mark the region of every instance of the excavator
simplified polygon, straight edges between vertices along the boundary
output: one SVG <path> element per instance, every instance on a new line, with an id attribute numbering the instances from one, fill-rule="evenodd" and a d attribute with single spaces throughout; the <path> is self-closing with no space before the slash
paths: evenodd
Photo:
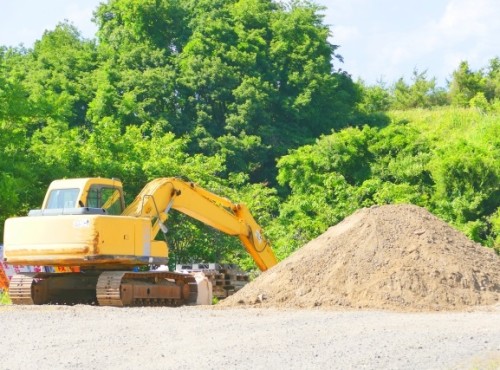
<path id="1" fill-rule="evenodd" d="M 44 272 L 17 274 L 11 278 L 9 293 L 13 304 L 96 304 L 106 306 L 177 306 L 195 304 L 197 297 L 197 286 L 195 278 L 190 274 L 168 271 L 136 271 L 144 266 L 167 264 L 169 252 L 167 241 L 155 240 L 160 231 L 167 233 L 166 225 L 171 209 L 181 212 L 229 235 L 237 236 L 260 270 L 264 271 L 277 264 L 277 259 L 262 230 L 244 204 L 236 204 L 191 182 L 175 177 L 153 179 L 149 182 L 129 205 L 125 207 L 122 182 L 118 179 L 96 178 L 63 179 L 53 181 L 48 188 L 41 209 L 31 210 L 26 217 L 14 217 L 6 220 L 4 230 L 4 262 L 17 265 L 66 266 L 71 268 L 73 272 L 61 273 Z"/>

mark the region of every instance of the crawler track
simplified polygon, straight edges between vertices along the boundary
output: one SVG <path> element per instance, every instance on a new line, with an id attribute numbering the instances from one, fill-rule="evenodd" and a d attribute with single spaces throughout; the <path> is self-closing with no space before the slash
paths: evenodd
<path id="1" fill-rule="evenodd" d="M 17 305 L 64 304 L 70 305 L 79 304 L 98 304 L 102 306 L 178 306 L 195 304 L 197 297 L 197 286 L 196 281 L 192 275 L 172 272 L 143 272 L 108 271 L 100 273 L 28 273 L 18 274 L 12 277 L 9 291 L 12 302 Z"/>
<path id="2" fill-rule="evenodd" d="M 99 277 L 96 290 L 98 303 L 103 306 L 177 306 L 195 304 L 197 296 L 197 288 L 196 281 L 192 275 L 169 272 L 132 272 L 111 271 L 107 272 L 103 272 Z"/>

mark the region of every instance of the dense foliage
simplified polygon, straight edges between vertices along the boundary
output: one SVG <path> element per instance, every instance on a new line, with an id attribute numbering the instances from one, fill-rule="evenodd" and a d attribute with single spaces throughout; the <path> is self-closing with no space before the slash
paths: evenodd
<path id="1" fill-rule="evenodd" d="M 100 5 L 94 15 L 99 28 L 97 40 L 84 40 L 73 26 L 64 22 L 42 36 L 31 49 L 0 47 L 0 236 L 5 218 L 39 207 L 49 182 L 55 178 L 96 176 L 119 177 L 125 182 L 127 200 L 131 200 L 151 178 L 180 175 L 230 199 L 245 202 L 270 236 L 281 258 L 359 207 L 396 202 L 410 202 L 424 206 L 488 246 L 500 246 L 499 142 L 500 78 L 498 57 L 485 70 L 471 71 L 466 61 L 452 74 L 449 89 L 437 88 L 434 80 L 415 70 L 411 84 L 401 79 L 390 87 L 353 82 L 348 74 L 337 68 L 342 59 L 331 42 L 319 7 L 308 1 L 279 2 L 268 0 L 192 1 L 168 0 L 112 0 Z M 180 214 L 172 214 L 169 237 L 174 262 L 202 261 L 238 262 L 248 268 L 254 266 L 238 242 Z"/>
<path id="2" fill-rule="evenodd" d="M 500 213 L 500 115 L 485 115 L 477 110 L 469 109 L 444 108 L 437 110 L 410 110 L 389 112 L 390 123 L 383 128 L 365 126 L 347 129 L 319 138 L 315 144 L 300 147 L 278 161 L 279 174 L 278 179 L 281 184 L 290 188 L 290 194 L 280 207 L 280 214 L 270 230 L 276 243 L 289 248 L 280 252 L 286 255 L 360 207 L 397 203 L 412 203 L 426 208 L 439 217 L 451 223 L 475 240 L 498 249 L 500 240 L 499 217 Z"/>

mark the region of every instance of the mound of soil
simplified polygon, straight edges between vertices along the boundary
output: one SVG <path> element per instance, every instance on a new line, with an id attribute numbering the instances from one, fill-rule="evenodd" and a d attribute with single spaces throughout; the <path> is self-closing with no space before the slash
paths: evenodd
<path id="1" fill-rule="evenodd" d="M 471 241 L 464 235 L 422 208 L 411 205 L 388 205 L 361 209 L 304 246 L 237 292 L 220 303 L 222 307 L 250 305 L 279 308 L 327 307 L 385 309 L 408 311 L 458 310 L 479 305 L 492 305 L 499 302 L 500 290 L 500 258 L 491 250 Z"/>

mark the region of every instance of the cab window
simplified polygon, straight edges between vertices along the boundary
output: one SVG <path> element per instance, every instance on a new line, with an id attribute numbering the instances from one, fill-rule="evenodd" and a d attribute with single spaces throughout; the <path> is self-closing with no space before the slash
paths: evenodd
<path id="1" fill-rule="evenodd" d="M 46 208 L 48 209 L 69 208 L 74 208 L 78 206 L 76 204 L 79 192 L 78 187 L 73 189 L 55 189 L 50 192 Z"/>
<path id="2" fill-rule="evenodd" d="M 122 199 L 121 192 L 118 188 L 99 186 L 95 185 L 90 187 L 89 192 L 87 198 L 87 206 L 94 208 L 102 208 L 106 209 L 109 214 L 118 215 L 122 213 L 123 209 L 122 204 Z"/>

